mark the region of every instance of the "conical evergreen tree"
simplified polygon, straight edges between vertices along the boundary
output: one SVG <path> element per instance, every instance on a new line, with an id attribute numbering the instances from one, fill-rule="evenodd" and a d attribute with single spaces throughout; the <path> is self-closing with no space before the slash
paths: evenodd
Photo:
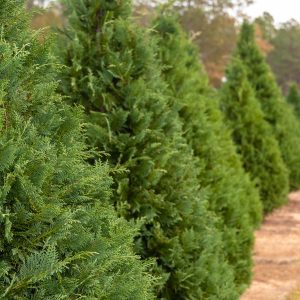
<path id="1" fill-rule="evenodd" d="M 296 116 L 297 116 L 298 120 L 300 120 L 300 94 L 299 90 L 297 86 L 298 85 L 294 83 L 290 85 L 289 92 L 287 97 L 287 101 L 292 107 Z"/>
<path id="2" fill-rule="evenodd" d="M 254 90 L 255 96 L 260 103 L 266 119 L 273 129 L 274 134 L 279 143 L 283 159 L 289 170 L 290 186 L 292 189 L 300 187 L 300 134 L 300 125 L 292 110 L 286 102 L 282 95 L 280 90 L 272 73 L 257 45 L 256 45 L 253 25 L 246 22 L 242 26 L 237 48 L 236 54 L 242 61 L 246 68 L 248 80 Z"/>
<path id="3" fill-rule="evenodd" d="M 160 35 L 159 49 L 162 62 L 165 66 L 163 74 L 166 81 L 169 85 L 171 94 L 176 102 L 184 127 L 185 136 L 199 159 L 199 167 L 201 171 L 198 175 L 199 184 L 209 192 L 209 206 L 221 219 L 221 229 L 224 233 L 225 250 L 227 254 L 227 259 L 234 268 L 237 287 L 241 292 L 251 278 L 251 264 L 253 233 L 253 225 L 257 226 L 261 219 L 261 205 L 258 192 L 244 171 L 231 138 L 230 132 L 225 128 L 219 104 L 208 83 L 208 79 L 199 60 L 197 50 L 188 39 L 183 32 L 175 18 L 164 12 L 154 22 L 155 32 Z"/>
<path id="4" fill-rule="evenodd" d="M 85 105 L 90 123 L 88 131 L 90 145 L 110 154 L 109 160 L 111 164 L 124 167 L 127 171 L 115 177 L 115 202 L 119 209 L 127 218 L 144 219 L 141 236 L 137 241 L 139 252 L 144 258 L 153 257 L 157 258 L 157 269 L 163 277 L 162 287 L 156 295 L 165 299 L 238 299 L 233 283 L 232 269 L 224 262 L 221 238 L 215 224 L 215 218 L 207 210 L 206 193 L 204 189 L 200 190 L 197 178 L 196 160 L 182 135 L 181 124 L 176 110 L 171 108 L 172 101 L 165 95 L 166 87 L 160 76 L 160 67 L 155 56 L 156 49 L 150 36 L 147 32 L 135 26 L 129 17 L 130 1 L 83 0 L 85 1 L 67 1 L 70 12 L 70 27 L 67 33 L 69 43 L 64 54 L 64 61 L 68 67 L 62 80 L 62 90 L 76 102 Z"/>
<path id="5" fill-rule="evenodd" d="M 273 134 L 270 125 L 266 122 L 258 100 L 255 98 L 254 93 L 247 79 L 245 68 L 240 60 L 234 59 L 229 68 L 227 74 L 227 81 L 221 91 L 221 101 L 228 123 L 232 129 L 232 137 L 238 148 L 238 152 L 242 155 L 244 168 L 249 172 L 259 188 L 262 202 L 266 213 L 270 212 L 275 208 L 286 202 L 288 190 L 288 172 L 282 159 L 278 143 Z"/>
<path id="6" fill-rule="evenodd" d="M 1 107 L 0 112 L 0 182 L 0 299 L 7 299 L 125 299 L 153 299 L 149 292 L 152 279 L 145 272 L 145 266 L 137 259 L 132 250 L 136 228 L 117 216 L 114 209 L 109 205 L 111 179 L 108 174 L 108 166 L 99 163 L 94 166 L 85 165 L 84 161 L 88 154 L 84 152 L 83 138 L 80 127 L 82 113 L 67 106 L 61 101 L 61 97 L 55 92 L 56 86 L 54 79 L 55 71 L 52 67 L 47 45 L 40 45 L 37 40 L 37 35 L 27 30 L 28 23 L 23 1 L 17 0 L 1 0 L 0 5 L 1 36 L 0 41 L 0 71 L 1 75 L 0 90 Z"/>

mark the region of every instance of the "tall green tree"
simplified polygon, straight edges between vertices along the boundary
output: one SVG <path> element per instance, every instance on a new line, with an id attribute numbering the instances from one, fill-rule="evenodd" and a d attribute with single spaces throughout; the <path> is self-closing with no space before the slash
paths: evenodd
<path id="1" fill-rule="evenodd" d="M 216 225 L 217 220 L 207 209 L 207 194 L 204 188 L 199 188 L 197 162 L 182 135 L 182 125 L 172 101 L 167 94 L 166 87 L 160 75 L 160 67 L 156 57 L 156 46 L 148 33 L 134 24 L 130 17 L 131 2 L 127 0 L 117 1 L 100 0 L 67 1 L 69 12 L 69 30 L 67 30 L 68 44 L 64 52 L 64 62 L 68 66 L 62 79 L 62 90 L 76 103 L 84 105 L 87 113 L 89 144 L 101 151 L 106 151 L 110 154 L 109 161 L 111 165 L 123 167 L 128 172 L 115 175 L 115 190 L 114 199 L 119 212 L 129 219 L 144 219 L 140 237 L 136 242 L 138 251 L 144 258 L 153 257 L 157 258 L 157 267 L 155 271 L 162 275 L 161 287 L 157 291 L 157 297 L 165 299 L 237 299 L 238 296 L 234 287 L 232 270 L 224 260 L 221 234 Z"/>
<path id="2" fill-rule="evenodd" d="M 220 228 L 224 233 L 223 237 L 225 245 L 226 257 L 234 269 L 237 290 L 241 291 L 248 284 L 251 277 L 251 263 L 253 235 L 253 227 L 260 223 L 262 206 L 260 202 L 258 192 L 244 171 L 231 138 L 230 132 L 226 129 L 216 96 L 209 86 L 207 76 L 198 58 L 198 51 L 188 39 L 175 18 L 165 11 L 154 22 L 155 33 L 159 34 L 159 52 L 164 69 L 164 78 L 169 85 L 169 91 L 179 109 L 179 113 L 182 121 L 186 139 L 192 147 L 197 158 L 199 158 L 198 165 L 199 170 L 198 179 L 200 185 L 209 192 L 209 208 L 221 218 Z"/>
<path id="3" fill-rule="evenodd" d="M 55 71 L 48 49 L 48 43 L 41 45 L 36 34 L 28 30 L 29 23 L 24 7 L 24 2 L 19 0 L 1 0 L 0 7 L 1 37 L 0 42 L 0 72 L 1 76 L 0 91 L 1 106 L 0 111 L 0 238 L 0 299 L 7 299 L 125 299 L 151 299 L 150 287 L 152 280 L 146 273 L 145 264 L 140 262 L 133 252 L 133 238 L 137 231 L 136 227 L 117 217 L 114 209 L 109 204 L 111 193 L 111 179 L 108 172 L 108 166 L 99 162 L 94 166 L 86 165 L 85 160 L 90 154 L 85 152 L 84 139 L 81 128 L 82 112 L 67 106 L 56 92 Z"/>
<path id="4" fill-rule="evenodd" d="M 266 120 L 271 126 L 274 134 L 279 143 L 283 159 L 289 170 L 290 188 L 292 189 L 299 188 L 300 184 L 300 134 L 300 126 L 298 121 L 291 108 L 283 97 L 281 91 L 276 82 L 274 76 L 255 42 L 254 31 L 254 26 L 246 22 L 242 26 L 236 52 L 236 56 L 241 59 L 246 68 L 247 77 L 254 91 L 256 97 L 260 103 Z"/>
<path id="5" fill-rule="evenodd" d="M 232 130 L 232 137 L 238 148 L 237 148 L 243 159 L 243 167 L 250 173 L 253 180 L 258 186 L 263 204 L 265 213 L 271 212 L 275 208 L 286 202 L 288 190 L 288 171 L 283 161 L 278 143 L 273 134 L 272 129 L 265 119 L 260 104 L 256 98 L 248 80 L 245 69 L 241 61 L 233 59 L 226 75 L 227 81 L 221 90 L 221 103 L 228 123 Z"/>
<path id="6" fill-rule="evenodd" d="M 298 87 L 296 83 L 292 83 L 290 86 L 289 91 L 287 98 L 288 103 L 291 105 L 299 121 L 300 119 L 300 93 Z"/>

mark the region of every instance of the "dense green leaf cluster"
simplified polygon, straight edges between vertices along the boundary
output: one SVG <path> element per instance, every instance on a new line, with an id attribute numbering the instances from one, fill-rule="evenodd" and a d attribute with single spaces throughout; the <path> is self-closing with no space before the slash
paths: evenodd
<path id="1" fill-rule="evenodd" d="M 263 56 L 255 42 L 254 29 L 253 25 L 246 22 L 242 26 L 237 48 L 236 54 L 242 61 L 245 66 L 248 79 L 254 91 L 255 96 L 261 105 L 265 118 L 271 126 L 274 134 L 279 143 L 283 159 L 290 173 L 289 177 L 290 181 L 290 187 L 294 189 L 300 187 L 300 134 L 300 126 L 298 121 L 291 108 L 284 99 L 272 73 Z"/>
<path id="2" fill-rule="evenodd" d="M 273 134 L 272 129 L 265 119 L 259 103 L 248 81 L 245 69 L 241 61 L 237 59 L 233 59 L 226 75 L 227 81 L 221 90 L 221 103 L 228 122 L 232 130 L 232 137 L 238 148 L 237 148 L 243 159 L 244 168 L 248 171 L 259 190 L 265 213 L 271 212 L 275 208 L 286 202 L 288 190 L 288 172 L 282 158 L 278 143 Z"/>
<path id="3" fill-rule="evenodd" d="M 230 266 L 225 262 L 221 233 L 217 227 L 218 220 L 207 209 L 208 192 L 205 187 L 200 187 L 198 177 L 200 164 L 183 136 L 182 125 L 174 102 L 161 77 L 159 64 L 155 55 L 157 49 L 152 37 L 145 31 L 133 25 L 130 15 L 126 15 L 129 0 L 115 1 L 78 0 L 68 1 L 70 24 L 65 36 L 68 44 L 64 52 L 64 62 L 67 66 L 62 79 L 62 89 L 65 95 L 70 96 L 70 100 L 84 105 L 88 115 L 88 140 L 90 145 L 108 153 L 110 165 L 125 168 L 126 172 L 116 174 L 114 198 L 118 211 L 128 218 L 144 219 L 140 237 L 136 240 L 138 253 L 144 258 L 153 257 L 157 258 L 156 271 L 162 276 L 161 287 L 157 288 L 159 297 L 166 299 L 237 299 L 238 296 L 233 281 L 233 273 Z M 244 242 L 250 242 L 247 235 Z"/>
<path id="4" fill-rule="evenodd" d="M 235 270 L 235 279 L 238 291 L 242 291 L 247 285 L 251 277 L 251 253 L 253 238 L 253 227 L 259 225 L 261 218 L 261 205 L 257 191 L 254 185 L 245 173 L 231 138 L 230 132 L 226 129 L 216 96 L 208 85 L 208 78 L 199 62 L 197 49 L 191 43 L 185 35 L 175 18 L 165 13 L 158 17 L 154 23 L 155 32 L 159 34 L 159 49 L 162 62 L 164 66 L 164 78 L 169 85 L 169 91 L 173 97 L 181 118 L 185 135 L 195 154 L 198 159 L 198 167 L 200 171 L 198 175 L 198 182 L 208 193 L 209 208 L 220 217 L 220 228 L 223 233 L 226 257 Z"/>
<path id="5" fill-rule="evenodd" d="M 82 112 L 68 107 L 56 92 L 55 73 L 47 44 L 39 45 L 36 34 L 27 30 L 27 17 L 23 9 L 23 0 L 1 0 L 0 5 L 0 115 L 0 182 L 0 299 L 112 299 L 151 299 L 150 287 L 152 280 L 146 273 L 147 266 L 136 257 L 133 251 L 133 239 L 137 232 L 137 227 L 118 217 L 109 202 L 111 195 L 111 180 L 107 165 L 98 162 L 93 166 L 88 165 L 83 161 L 91 155 L 85 149 L 81 126 Z"/>

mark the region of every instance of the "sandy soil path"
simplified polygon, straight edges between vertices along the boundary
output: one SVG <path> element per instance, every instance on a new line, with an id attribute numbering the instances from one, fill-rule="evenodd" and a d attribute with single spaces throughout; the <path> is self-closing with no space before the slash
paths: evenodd
<path id="1" fill-rule="evenodd" d="M 256 239 L 254 253 L 254 260 L 255 264 L 253 282 L 251 286 L 241 298 L 241 300 L 285 300 L 288 295 L 296 288 L 300 286 L 300 192 L 296 192 L 289 195 L 290 200 L 288 205 L 276 211 L 268 216 L 265 221 L 260 230 L 256 232 Z"/>

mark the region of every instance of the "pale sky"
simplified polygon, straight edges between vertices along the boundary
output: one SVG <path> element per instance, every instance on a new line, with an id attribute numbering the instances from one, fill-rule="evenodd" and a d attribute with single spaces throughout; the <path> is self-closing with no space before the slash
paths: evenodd
<path id="1" fill-rule="evenodd" d="M 256 17 L 261 15 L 265 11 L 269 12 L 274 18 L 276 23 L 277 24 L 288 21 L 293 18 L 299 22 L 300 22 L 300 0 L 254 0 L 255 2 L 254 4 L 247 8 L 245 12 L 252 17 Z"/>

